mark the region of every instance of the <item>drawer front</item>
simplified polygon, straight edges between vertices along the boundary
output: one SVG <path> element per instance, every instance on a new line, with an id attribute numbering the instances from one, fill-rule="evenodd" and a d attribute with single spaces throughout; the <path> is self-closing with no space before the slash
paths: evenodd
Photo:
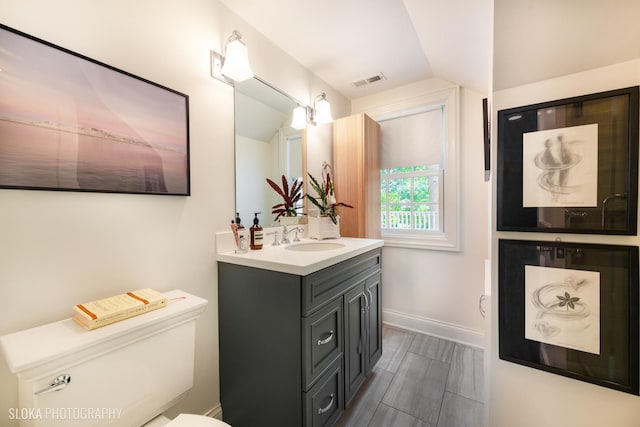
<path id="1" fill-rule="evenodd" d="M 311 389 L 306 393 L 304 393 L 305 411 L 305 427 L 320 427 L 333 426 L 344 411 L 343 384 L 342 358 L 339 358 Z"/>
<path id="2" fill-rule="evenodd" d="M 304 370 L 303 375 L 303 390 L 307 390 L 317 381 L 320 376 L 343 352 L 343 311 L 342 298 L 338 298 L 324 306 L 309 317 L 302 318 Z"/>
<path id="3" fill-rule="evenodd" d="M 381 268 L 381 253 L 380 249 L 373 250 L 306 276 L 303 278 L 302 289 L 302 294 L 303 302 L 302 306 L 303 315 L 307 315 L 316 310 L 325 303 L 341 295 L 354 284 L 359 280 L 369 275 L 373 272 Z"/>

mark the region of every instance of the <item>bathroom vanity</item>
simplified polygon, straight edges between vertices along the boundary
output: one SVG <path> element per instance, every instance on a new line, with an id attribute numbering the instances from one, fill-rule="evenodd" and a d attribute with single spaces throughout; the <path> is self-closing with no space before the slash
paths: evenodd
<path id="1" fill-rule="evenodd" d="M 343 238 L 326 241 L 308 241 L 283 247 L 270 247 L 245 254 L 218 254 L 219 301 L 220 371 L 221 402 L 224 421 L 236 427 L 267 425 L 299 427 L 333 426 L 363 383 L 382 353 L 381 318 L 381 240 Z"/>

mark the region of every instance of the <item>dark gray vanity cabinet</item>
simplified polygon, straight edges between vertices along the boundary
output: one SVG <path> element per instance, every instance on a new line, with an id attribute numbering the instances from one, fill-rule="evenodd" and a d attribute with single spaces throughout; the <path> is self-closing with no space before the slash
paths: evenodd
<path id="1" fill-rule="evenodd" d="M 381 355 L 381 250 L 376 249 L 304 276 L 222 262 L 218 263 L 220 386 L 223 420 L 235 427 L 271 426 L 292 427 L 321 427 L 334 425 Z"/>

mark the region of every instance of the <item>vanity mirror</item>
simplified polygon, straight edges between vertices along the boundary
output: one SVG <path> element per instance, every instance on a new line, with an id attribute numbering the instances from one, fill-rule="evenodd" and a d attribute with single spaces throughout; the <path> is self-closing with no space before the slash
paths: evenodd
<path id="1" fill-rule="evenodd" d="M 235 84 L 235 147 L 236 211 L 240 213 L 243 223 L 247 228 L 251 225 L 254 212 L 261 212 L 261 222 L 265 227 L 273 224 L 275 216 L 271 213 L 273 204 L 281 203 L 281 198 L 266 182 L 267 177 L 280 184 L 282 174 L 291 179 L 302 179 L 306 174 L 305 144 L 306 134 L 305 130 L 298 130 L 290 127 L 294 108 L 302 104 L 290 96 L 276 89 L 259 78 L 255 78 Z"/>

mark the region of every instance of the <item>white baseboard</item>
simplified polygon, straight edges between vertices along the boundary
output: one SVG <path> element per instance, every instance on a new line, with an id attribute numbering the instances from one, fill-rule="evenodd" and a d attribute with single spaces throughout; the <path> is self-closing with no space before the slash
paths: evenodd
<path id="1" fill-rule="evenodd" d="M 217 419 L 222 420 L 222 408 L 220 403 L 218 403 L 218 404 L 204 414 L 208 417 L 216 418 Z"/>
<path id="2" fill-rule="evenodd" d="M 382 310 L 383 323 L 387 325 L 445 339 L 481 349 L 485 348 L 485 337 L 483 331 L 459 326 L 445 322 L 387 309 Z"/>

